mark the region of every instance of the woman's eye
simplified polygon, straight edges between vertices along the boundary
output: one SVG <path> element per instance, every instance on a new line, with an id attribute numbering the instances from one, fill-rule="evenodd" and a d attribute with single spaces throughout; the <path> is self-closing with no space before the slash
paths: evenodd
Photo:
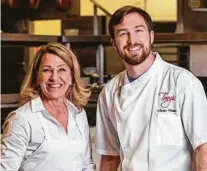
<path id="1" fill-rule="evenodd" d="M 59 70 L 60 72 L 65 71 L 67 70 L 64 68 L 60 68 Z"/>
<path id="2" fill-rule="evenodd" d="M 43 69 L 42 72 L 51 72 L 51 70 L 49 69 Z"/>

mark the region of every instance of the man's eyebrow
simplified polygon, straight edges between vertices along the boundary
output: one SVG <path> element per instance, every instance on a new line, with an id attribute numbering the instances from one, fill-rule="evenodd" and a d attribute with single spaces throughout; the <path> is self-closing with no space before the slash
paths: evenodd
<path id="1" fill-rule="evenodd" d="M 137 25 L 133 27 L 136 29 L 139 28 L 145 28 L 145 26 L 143 25 Z M 118 30 L 117 29 L 117 33 L 121 32 L 122 31 L 126 31 L 128 30 L 123 28 Z"/>
<path id="2" fill-rule="evenodd" d="M 144 28 L 146 27 L 143 25 L 137 25 L 133 28 L 141 28 L 139 27 Z"/>
<path id="3" fill-rule="evenodd" d="M 122 31 L 127 31 L 127 29 L 120 29 L 116 31 L 118 32 L 117 33 L 121 32 Z"/>

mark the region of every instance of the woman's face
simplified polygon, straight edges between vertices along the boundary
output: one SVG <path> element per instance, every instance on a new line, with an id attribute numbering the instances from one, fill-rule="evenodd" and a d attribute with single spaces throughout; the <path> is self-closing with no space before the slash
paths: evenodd
<path id="1" fill-rule="evenodd" d="M 50 100 L 57 100 L 65 97 L 65 95 L 69 87 L 70 84 L 71 86 L 71 71 L 67 64 L 58 56 L 57 56 L 53 54 L 47 53 L 42 57 L 38 73 L 37 79 L 37 83 L 40 87 L 41 91 L 41 95 L 43 99 Z"/>

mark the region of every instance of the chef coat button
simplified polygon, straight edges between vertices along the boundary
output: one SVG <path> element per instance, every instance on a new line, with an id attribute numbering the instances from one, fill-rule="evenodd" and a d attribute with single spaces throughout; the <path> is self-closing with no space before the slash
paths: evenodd
<path id="1" fill-rule="evenodd" d="M 123 123 L 122 122 L 121 118 L 119 118 L 117 119 L 119 123 Z"/>

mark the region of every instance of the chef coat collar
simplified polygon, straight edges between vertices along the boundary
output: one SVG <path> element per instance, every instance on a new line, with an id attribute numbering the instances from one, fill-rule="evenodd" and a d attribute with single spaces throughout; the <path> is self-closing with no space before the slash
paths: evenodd
<path id="1" fill-rule="evenodd" d="M 135 80 L 134 81 L 130 83 L 128 77 L 127 70 L 125 70 L 123 81 L 123 85 L 128 84 L 129 84 L 133 85 L 139 83 L 137 82 L 141 82 L 145 80 L 154 74 L 155 74 L 159 71 L 157 70 L 161 70 L 163 65 L 162 64 L 163 61 L 161 57 L 158 52 L 153 52 L 153 54 L 155 57 L 155 59 L 153 63 L 149 69 Z"/>

